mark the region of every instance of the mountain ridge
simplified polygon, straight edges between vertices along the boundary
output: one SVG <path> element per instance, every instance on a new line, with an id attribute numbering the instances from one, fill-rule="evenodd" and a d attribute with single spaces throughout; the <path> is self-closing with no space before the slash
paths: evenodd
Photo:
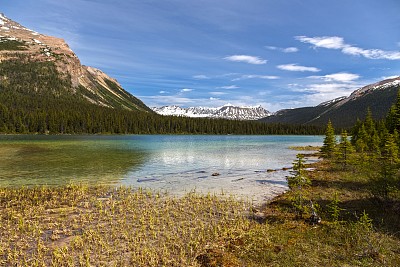
<path id="1" fill-rule="evenodd" d="M 287 109 L 279 110 L 271 116 L 261 119 L 262 122 L 314 125 L 326 125 L 329 119 L 337 127 L 350 127 L 356 123 L 357 119 L 362 119 L 366 117 L 368 107 L 371 111 L 374 119 L 382 119 L 385 117 L 396 98 L 400 85 L 400 76 L 398 77 L 386 79 L 360 88 L 354 91 L 347 97 L 341 97 L 321 103 L 319 105 L 311 107 L 304 107 L 292 109 Z"/>
<path id="2" fill-rule="evenodd" d="M 153 107 L 152 110 L 157 113 L 161 115 L 168 116 L 183 116 L 187 117 L 210 118 L 214 118 L 236 120 L 257 120 L 271 115 L 272 114 L 261 106 L 250 107 L 240 106 L 236 106 L 229 104 L 225 105 L 220 107 L 193 107 L 183 108 L 176 105 L 159 107 Z"/>
<path id="3" fill-rule="evenodd" d="M 123 89 L 116 79 L 110 77 L 102 71 L 92 67 L 82 65 L 79 59 L 69 46 L 63 39 L 42 34 L 27 28 L 16 22 L 8 18 L 2 13 L 0 15 L 0 62 L 16 60 L 22 62 L 44 62 L 52 63 L 62 79 L 70 80 L 71 86 L 65 91 L 71 94 L 79 95 L 89 102 L 97 105 L 112 108 L 151 112 L 151 110 L 140 100 Z M 7 77 L 0 77 L 0 82 L 7 80 Z"/>

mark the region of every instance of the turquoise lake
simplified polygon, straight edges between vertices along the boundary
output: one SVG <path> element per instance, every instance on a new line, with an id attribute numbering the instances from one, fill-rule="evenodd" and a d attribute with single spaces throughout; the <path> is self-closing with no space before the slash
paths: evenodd
<path id="1" fill-rule="evenodd" d="M 58 185 L 73 182 L 78 183 L 124 185 L 160 190 L 179 195 L 191 191 L 232 194 L 254 201 L 262 201 L 282 192 L 287 189 L 285 178 L 289 171 L 266 172 L 267 169 L 279 169 L 291 166 L 296 154 L 302 152 L 289 149 L 290 146 L 317 146 L 322 144 L 323 136 L 250 136 L 168 135 L 72 136 L 9 135 L 1 135 L 0 140 L 0 186 Z M 213 176 L 216 172 L 220 175 Z"/>

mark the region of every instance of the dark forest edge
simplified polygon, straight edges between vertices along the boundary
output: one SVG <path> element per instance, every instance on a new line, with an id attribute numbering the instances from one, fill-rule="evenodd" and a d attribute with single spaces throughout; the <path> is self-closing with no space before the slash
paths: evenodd
<path id="1" fill-rule="evenodd" d="M 158 115 L 152 112 L 132 111 L 121 108 L 111 108 L 99 106 L 88 102 L 82 89 L 73 87 L 69 77 L 63 77 L 56 69 L 53 62 L 32 62 L 23 58 L 15 60 L 5 61 L 0 64 L 0 133 L 11 134 L 235 134 L 254 135 L 275 134 L 279 135 L 288 134 L 302 134 L 316 135 L 323 134 L 323 127 L 298 125 L 270 124 L 254 121 L 241 121 L 218 119 L 196 118 L 165 116 Z"/>

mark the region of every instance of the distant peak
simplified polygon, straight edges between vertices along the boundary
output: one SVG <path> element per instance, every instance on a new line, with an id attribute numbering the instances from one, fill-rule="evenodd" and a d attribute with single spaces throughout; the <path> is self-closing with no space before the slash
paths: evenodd
<path id="1" fill-rule="evenodd" d="M 185 116 L 190 117 L 200 117 L 219 118 L 241 120 L 257 120 L 271 115 L 271 113 L 260 106 L 252 107 L 243 107 L 235 106 L 231 104 L 227 104 L 223 106 L 218 108 L 212 107 L 193 107 L 183 108 L 175 105 L 173 106 L 164 106 L 159 108 L 155 107 L 152 109 L 157 113 L 163 115 Z"/>

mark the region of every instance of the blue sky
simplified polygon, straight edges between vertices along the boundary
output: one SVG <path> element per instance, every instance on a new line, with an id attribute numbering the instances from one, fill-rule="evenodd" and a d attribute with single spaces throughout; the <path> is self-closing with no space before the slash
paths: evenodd
<path id="1" fill-rule="evenodd" d="M 136 0 L 13 0 L 1 2 L 0 9 L 6 16 L 35 31 L 65 39 L 84 65 L 97 67 L 118 80 L 125 89 L 141 99 L 149 106 L 177 105 L 184 106 L 206 106 L 217 107 L 228 103 L 249 106 L 260 105 L 271 111 L 287 108 L 310 106 L 345 95 L 362 86 L 390 77 L 400 75 L 400 0 L 341 0 L 331 1 L 309 0 Z"/>

